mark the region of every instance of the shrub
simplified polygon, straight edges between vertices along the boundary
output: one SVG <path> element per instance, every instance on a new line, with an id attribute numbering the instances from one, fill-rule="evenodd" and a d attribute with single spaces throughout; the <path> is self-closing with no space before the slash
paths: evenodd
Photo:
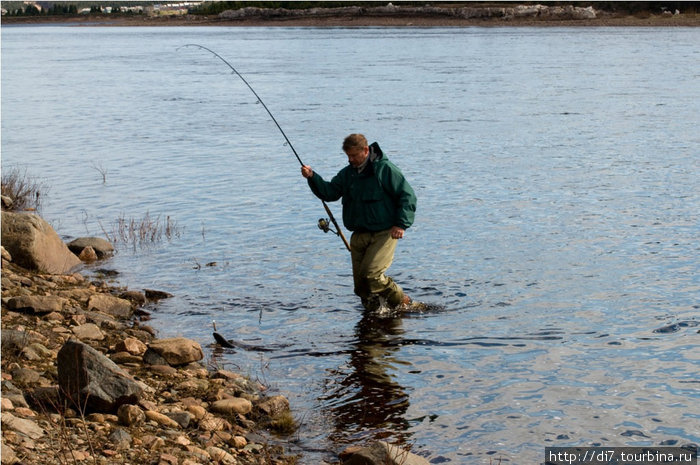
<path id="1" fill-rule="evenodd" d="M 26 171 L 15 167 L 10 169 L 7 173 L 2 173 L 1 186 L 1 191 L 2 195 L 8 197 L 12 200 L 12 205 L 7 208 L 12 211 L 33 210 L 39 210 L 42 197 L 46 193 L 47 189 L 44 184 L 29 176 Z"/>

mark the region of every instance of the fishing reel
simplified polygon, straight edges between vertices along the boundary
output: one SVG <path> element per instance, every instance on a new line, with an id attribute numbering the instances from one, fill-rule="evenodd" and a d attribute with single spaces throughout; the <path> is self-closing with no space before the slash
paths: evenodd
<path id="1" fill-rule="evenodd" d="M 331 226 L 328 219 L 322 218 L 321 217 L 318 221 L 318 228 L 322 230 L 325 233 L 331 232 L 337 234 L 335 235 L 340 235 L 338 231 L 334 230 Z"/>

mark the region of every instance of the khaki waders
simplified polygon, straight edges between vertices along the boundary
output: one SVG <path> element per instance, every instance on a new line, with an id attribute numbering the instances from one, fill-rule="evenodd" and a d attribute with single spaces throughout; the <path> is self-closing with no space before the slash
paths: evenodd
<path id="1" fill-rule="evenodd" d="M 383 297 L 389 306 L 394 307 L 400 304 L 404 296 L 402 289 L 389 277 L 384 274 L 392 263 L 398 240 L 391 237 L 391 229 L 377 232 L 354 232 L 351 237 L 351 254 L 354 284 L 354 292 L 362 299 L 362 303 L 367 310 L 376 310 L 380 304 L 379 297 Z"/>

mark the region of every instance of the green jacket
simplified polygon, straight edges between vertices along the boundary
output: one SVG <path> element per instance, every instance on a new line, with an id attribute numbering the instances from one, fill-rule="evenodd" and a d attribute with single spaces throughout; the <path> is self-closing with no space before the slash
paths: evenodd
<path id="1" fill-rule="evenodd" d="M 327 183 L 321 176 L 314 172 L 313 176 L 307 180 L 312 192 L 323 201 L 335 201 L 342 197 L 343 213 L 343 223 L 349 231 L 381 231 L 397 226 L 407 230 L 414 222 L 417 199 L 413 190 L 399 169 L 386 158 L 376 142 L 370 146 L 370 161 L 361 173 L 349 164 Z"/>

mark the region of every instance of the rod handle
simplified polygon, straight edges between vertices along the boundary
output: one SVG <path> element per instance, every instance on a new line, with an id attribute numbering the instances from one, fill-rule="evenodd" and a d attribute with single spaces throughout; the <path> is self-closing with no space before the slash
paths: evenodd
<path id="1" fill-rule="evenodd" d="M 341 238 L 348 251 L 352 251 L 350 245 L 343 233 L 332 213 L 326 202 L 322 200 L 322 203 L 330 219 L 334 225 L 338 234 Z"/>

